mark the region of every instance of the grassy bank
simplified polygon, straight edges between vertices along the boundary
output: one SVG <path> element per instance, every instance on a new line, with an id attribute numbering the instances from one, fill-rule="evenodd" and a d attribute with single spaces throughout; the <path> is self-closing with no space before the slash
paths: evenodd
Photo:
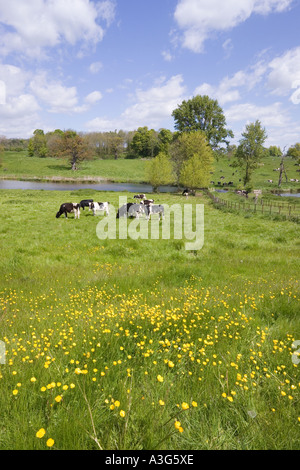
<path id="1" fill-rule="evenodd" d="M 82 162 L 79 166 L 77 171 L 72 171 L 67 161 L 62 159 L 28 157 L 26 152 L 4 152 L 0 169 L 0 178 L 31 179 L 66 181 L 74 180 L 77 181 L 93 181 L 97 182 L 103 180 L 117 182 L 132 182 L 134 183 L 145 182 L 145 176 L 146 160 L 140 159 L 99 160 L 98 159 Z M 280 158 L 269 157 L 264 159 L 262 163 L 253 173 L 252 179 L 253 189 L 264 189 L 264 195 L 278 190 L 278 182 L 279 172 L 273 170 L 280 166 Z M 243 176 L 240 170 L 232 167 L 233 160 L 225 158 L 214 161 L 214 169 L 210 176 L 212 182 L 210 188 L 220 188 L 219 181 L 222 186 L 224 182 L 232 181 L 234 184 L 228 188 L 235 189 L 242 186 L 242 180 Z M 300 187 L 300 182 L 289 182 L 290 179 L 300 179 L 299 166 L 295 164 L 295 160 L 291 158 L 286 158 L 285 166 L 288 177 L 288 182 L 286 182 L 284 177 L 281 187 L 281 191 L 297 191 Z M 267 182 L 271 179 L 272 183 Z"/>
<path id="2" fill-rule="evenodd" d="M 106 181 L 123 182 L 144 182 L 144 175 L 145 161 L 141 160 L 92 160 L 82 162 L 76 171 L 71 170 L 67 160 L 63 159 L 28 157 L 26 152 L 5 152 L 2 157 L 2 165 L 0 168 L 0 177 L 10 179 L 30 179 L 66 181 L 74 180 L 77 181 L 86 181 L 97 182 L 102 180 Z"/>
<path id="3" fill-rule="evenodd" d="M 292 344 L 300 339 L 299 310 L 299 241 L 297 225 L 290 222 L 268 220 L 219 211 L 204 196 L 186 199 L 178 195 L 150 195 L 161 204 L 204 204 L 205 224 L 203 248 L 197 252 L 185 251 L 185 240 L 97 239 L 96 228 L 103 216 L 93 217 L 91 212 L 83 211 L 79 220 L 54 217 L 61 203 L 91 197 L 97 200 L 107 200 L 118 208 L 119 194 L 83 190 L 66 192 L 10 190 L 0 192 L 1 213 L 0 308 L 1 339 L 7 352 L 5 364 L 0 364 L 1 402 L 0 449 L 45 449 L 54 442 L 54 449 L 299 449 L 300 386 L 299 371 Z"/>

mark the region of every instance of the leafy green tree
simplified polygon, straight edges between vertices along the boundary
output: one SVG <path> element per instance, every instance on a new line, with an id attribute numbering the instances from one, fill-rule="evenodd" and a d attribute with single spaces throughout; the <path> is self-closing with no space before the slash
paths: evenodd
<path id="1" fill-rule="evenodd" d="M 135 133 L 132 139 L 130 147 L 131 152 L 134 157 L 138 158 L 145 157 L 143 158 L 153 157 L 157 155 L 159 150 L 158 145 L 157 133 L 153 129 L 149 130 L 147 126 L 139 127 Z"/>
<path id="2" fill-rule="evenodd" d="M 33 157 L 34 155 L 34 149 L 33 140 L 31 137 L 28 142 L 28 146 L 27 150 L 28 154 L 29 157 Z"/>
<path id="3" fill-rule="evenodd" d="M 276 146 L 270 146 L 268 150 L 269 150 L 269 154 L 270 156 L 279 157 L 282 155 L 282 151 L 281 151 L 280 147 Z"/>
<path id="4" fill-rule="evenodd" d="M 180 134 L 176 140 L 172 144 L 170 148 L 170 152 L 172 160 L 174 163 L 174 167 L 177 178 L 177 182 L 182 182 L 182 178 L 181 174 L 184 168 L 184 164 L 193 158 L 193 160 L 190 164 L 189 168 L 191 168 L 192 163 L 195 164 L 195 156 L 197 156 L 199 163 L 197 166 L 197 177 L 203 184 L 201 182 L 201 188 L 204 184 L 204 182 L 208 180 L 210 172 L 212 168 L 214 158 L 212 149 L 208 143 L 204 132 L 200 131 L 190 131 L 192 132 Z M 190 185 L 185 177 L 185 185 L 189 187 Z M 185 170 L 185 175 L 187 174 L 187 170 Z"/>
<path id="5" fill-rule="evenodd" d="M 229 144 L 228 137 L 233 138 L 233 132 L 226 128 L 226 120 L 222 109 L 219 105 L 217 100 L 210 99 L 207 95 L 202 96 L 198 95 L 187 101 L 183 101 L 172 113 L 175 121 L 175 129 L 179 131 L 180 133 L 200 130 L 204 132 L 211 147 L 215 150 L 222 144 Z"/>
<path id="6" fill-rule="evenodd" d="M 47 156 L 47 144 L 46 137 L 43 130 L 39 129 L 37 129 L 33 132 L 33 136 L 29 141 L 29 156 L 34 156 L 42 158 Z"/>
<path id="7" fill-rule="evenodd" d="M 159 130 L 158 135 L 158 141 L 159 151 L 162 152 L 169 153 L 169 148 L 171 143 L 173 139 L 173 133 L 168 129 L 163 128 Z"/>
<path id="8" fill-rule="evenodd" d="M 175 175 L 173 170 L 173 166 L 169 156 L 166 153 L 160 152 L 156 157 L 147 162 L 146 169 L 146 179 L 152 186 L 154 192 L 157 192 L 159 187 L 160 186 L 174 183 L 175 179 Z"/>
<path id="9" fill-rule="evenodd" d="M 266 130 L 261 125 L 260 121 L 258 119 L 255 123 L 251 123 L 246 126 L 245 132 L 242 133 L 242 139 L 238 142 L 240 142 L 236 152 L 237 163 L 241 168 L 244 173 L 243 182 L 244 186 L 249 185 L 251 178 L 253 170 L 257 168 L 257 166 L 261 159 L 264 153 L 264 149 L 263 145 L 267 137 Z"/>

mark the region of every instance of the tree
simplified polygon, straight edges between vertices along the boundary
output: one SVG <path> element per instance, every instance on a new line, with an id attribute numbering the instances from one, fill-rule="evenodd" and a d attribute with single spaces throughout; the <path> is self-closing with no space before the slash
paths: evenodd
<path id="1" fill-rule="evenodd" d="M 158 144 L 157 133 L 153 129 L 149 130 L 147 126 L 139 127 L 135 133 L 132 139 L 130 147 L 131 152 L 134 157 L 138 158 L 142 157 L 147 158 L 156 156 L 158 153 Z"/>
<path id="2" fill-rule="evenodd" d="M 259 120 L 255 121 L 257 122 L 246 125 L 246 129 L 244 133 L 242 133 L 242 138 L 236 152 L 237 163 L 242 169 L 245 173 L 243 178 L 244 186 L 250 183 L 252 171 L 256 168 L 264 152 L 263 144 L 267 137 L 266 131 L 264 127 L 263 129 Z"/>
<path id="3" fill-rule="evenodd" d="M 109 153 L 114 156 L 115 161 L 124 151 L 125 135 L 125 133 L 121 130 L 117 133 L 116 129 L 113 133 L 112 131 L 108 133 L 108 141 Z"/>
<path id="4" fill-rule="evenodd" d="M 47 156 L 47 143 L 46 138 L 44 134 L 44 131 L 40 129 L 36 129 L 33 133 L 33 137 L 29 140 L 29 146 L 28 155 L 30 156 L 34 156 L 42 158 Z"/>
<path id="5" fill-rule="evenodd" d="M 175 175 L 173 169 L 172 163 L 169 157 L 166 153 L 161 152 L 154 158 L 150 160 L 152 161 L 147 162 L 146 169 L 146 179 L 152 186 L 154 192 L 157 192 L 159 187 L 160 186 L 174 183 L 175 179 Z"/>
<path id="6" fill-rule="evenodd" d="M 181 132 L 179 133 L 200 130 L 204 132 L 211 147 L 215 150 L 222 144 L 229 145 L 228 137 L 233 137 L 233 132 L 225 127 L 226 123 L 225 117 L 222 109 L 216 100 L 212 100 L 206 95 L 202 96 L 198 95 L 187 101 L 183 101 L 172 113 L 175 121 L 175 129 Z"/>
<path id="7" fill-rule="evenodd" d="M 169 153 L 169 148 L 171 143 L 173 139 L 173 133 L 168 129 L 163 128 L 159 130 L 158 137 L 158 141 L 159 151 L 162 152 Z"/>
<path id="8" fill-rule="evenodd" d="M 56 153 L 58 157 L 63 158 L 67 157 L 71 165 L 72 170 L 76 170 L 79 163 L 84 160 L 92 158 L 92 151 L 86 140 L 83 137 L 79 135 L 74 131 L 70 130 L 64 132 L 62 136 L 57 139 L 56 145 Z"/>
<path id="9" fill-rule="evenodd" d="M 287 156 L 289 156 L 300 161 L 300 143 L 296 143 L 296 144 L 290 147 L 287 152 Z"/>
<path id="10" fill-rule="evenodd" d="M 200 155 L 195 153 L 193 156 L 183 163 L 181 170 L 180 177 L 180 184 L 191 189 L 206 187 L 208 186 L 208 176 L 207 171 L 203 171 L 203 163 L 201 159 Z"/>
<path id="11" fill-rule="evenodd" d="M 286 155 L 285 154 L 285 147 L 284 150 L 283 149 L 280 165 L 280 169 L 279 173 L 278 186 L 279 188 L 281 185 L 283 172 L 285 175 L 286 183 L 288 180 L 286 170 L 284 164 L 284 159 Z"/>
<path id="12" fill-rule="evenodd" d="M 213 152 L 207 141 L 205 134 L 201 131 L 192 131 L 192 132 L 180 134 L 176 140 L 172 144 L 170 148 L 170 152 L 172 160 L 174 163 L 175 171 L 177 178 L 177 182 L 182 183 L 182 178 L 181 173 L 185 167 L 184 174 L 188 174 L 187 169 L 192 167 L 196 163 L 195 156 L 197 156 L 198 160 L 196 167 L 198 181 L 201 182 L 200 187 L 202 187 L 209 177 L 209 173 L 212 169 L 213 159 Z M 191 159 L 193 159 L 187 168 L 184 164 Z M 190 186 L 190 185 L 185 175 L 186 186 Z"/>
<path id="13" fill-rule="evenodd" d="M 270 156 L 279 157 L 282 155 L 282 151 L 281 151 L 280 147 L 276 146 L 270 146 L 269 149 L 269 154 Z"/>

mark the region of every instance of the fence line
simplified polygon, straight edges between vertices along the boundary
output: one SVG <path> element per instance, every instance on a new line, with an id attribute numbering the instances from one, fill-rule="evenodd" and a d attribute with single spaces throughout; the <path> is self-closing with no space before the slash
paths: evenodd
<path id="1" fill-rule="evenodd" d="M 286 220 L 291 220 L 299 223 L 300 214 L 295 212 L 298 207 L 295 203 L 287 204 L 289 203 L 280 203 L 269 201 L 264 202 L 262 198 L 259 203 L 254 201 L 244 200 L 239 202 L 226 200 L 214 195 L 209 191 L 205 191 L 206 193 L 214 203 L 214 204 L 228 208 L 240 211 L 242 210 L 248 212 L 259 213 L 267 215 L 278 215 L 282 216 Z"/>

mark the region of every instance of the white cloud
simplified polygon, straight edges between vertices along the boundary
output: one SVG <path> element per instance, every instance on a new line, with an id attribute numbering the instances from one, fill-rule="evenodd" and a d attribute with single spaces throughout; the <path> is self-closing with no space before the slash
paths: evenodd
<path id="1" fill-rule="evenodd" d="M 291 4 L 293 0 L 245 0 L 241 1 L 231 0 L 179 0 L 174 13 L 174 17 L 179 27 L 183 32 L 183 38 L 182 40 L 183 46 L 195 52 L 203 52 L 204 41 L 217 31 L 225 31 L 233 28 L 246 20 L 254 13 L 266 15 L 272 12 L 281 12 L 288 8 Z"/>
<path id="2" fill-rule="evenodd" d="M 1 80 L 5 83 L 6 93 L 7 96 L 14 96 L 23 92 L 25 86 L 29 76 L 29 74 L 20 68 L 9 64 L 0 64 L 0 74 Z"/>
<path id="3" fill-rule="evenodd" d="M 95 44 L 102 40 L 105 31 L 98 21 L 105 21 L 107 25 L 112 21 L 114 14 L 114 3 L 110 1 L 98 2 L 93 2 L 89 0 L 31 0 L 23 3 L 18 0 L 12 0 L 8 2 L 0 1 L 0 22 L 4 25 L 0 39 L 0 52 L 5 55 L 14 52 L 21 52 L 32 57 L 41 56 L 45 48 L 57 46 L 64 42 L 73 45 L 79 42 Z"/>
<path id="4" fill-rule="evenodd" d="M 162 55 L 165 61 L 170 62 L 172 61 L 173 57 L 169 51 L 162 51 Z"/>
<path id="5" fill-rule="evenodd" d="M 282 148 L 285 146 L 289 147 L 299 140 L 300 125 L 299 121 L 295 120 L 288 109 L 285 109 L 283 103 L 278 102 L 264 106 L 259 106 L 253 103 L 246 103 L 234 105 L 225 111 L 225 115 L 228 126 L 234 131 L 234 141 L 232 142 L 238 145 L 242 133 L 246 125 L 257 120 L 261 122 L 262 126 L 266 128 L 267 138 L 265 144 L 266 147 L 273 145 L 279 146 Z"/>
<path id="6" fill-rule="evenodd" d="M 225 57 L 226 59 L 229 58 L 233 49 L 233 44 L 231 39 L 227 39 L 222 45 L 222 47 L 225 53 Z"/>
<path id="7" fill-rule="evenodd" d="M 39 105 L 33 95 L 27 94 L 23 94 L 13 97 L 6 97 L 5 103 L 0 105 L 0 134 L 9 137 L 29 137 L 32 133 L 32 129 L 37 128 L 38 118 Z"/>
<path id="8" fill-rule="evenodd" d="M 47 77 L 45 72 L 41 72 L 31 81 L 30 86 L 32 91 L 36 96 L 37 98 L 45 103 L 49 106 L 48 111 L 55 113 L 64 113 L 74 111 L 78 103 L 77 91 L 76 87 L 66 87 L 62 85 L 59 81 L 48 81 Z"/>
<path id="9" fill-rule="evenodd" d="M 289 96 L 293 104 L 299 104 L 300 100 L 300 46 L 287 51 L 282 55 L 274 59 L 269 63 L 269 67 L 271 70 L 268 76 L 268 86 L 273 90 L 272 93 L 280 96 L 284 96 L 290 94 L 292 90 L 296 90 Z"/>
<path id="10" fill-rule="evenodd" d="M 102 99 L 102 95 L 99 91 L 96 91 L 92 92 L 85 97 L 85 101 L 90 104 L 93 104 L 97 102 Z"/>
<path id="11" fill-rule="evenodd" d="M 89 70 L 92 74 L 94 74 L 98 73 L 101 69 L 103 65 L 102 64 L 99 60 L 98 62 L 95 62 L 90 65 Z"/>
<path id="12" fill-rule="evenodd" d="M 231 77 L 224 77 L 217 86 L 213 86 L 207 83 L 203 83 L 196 88 L 193 95 L 207 95 L 214 99 L 217 99 L 220 105 L 223 105 L 227 103 L 241 99 L 241 94 L 240 89 L 244 89 L 247 91 L 252 90 L 262 79 L 267 67 L 264 63 L 256 63 L 253 67 L 249 67 L 246 71 L 241 70 L 237 72 Z"/>
<path id="13" fill-rule="evenodd" d="M 88 94 L 84 99 L 84 103 L 79 106 L 79 101 L 77 88 L 75 86 L 69 87 L 64 86 L 60 81 L 48 79 L 46 72 L 39 72 L 36 76 L 30 83 L 30 88 L 32 92 L 37 98 L 48 106 L 48 112 L 53 113 L 60 113 L 65 114 L 82 113 L 88 110 L 93 104 L 102 99 L 102 94 L 98 91 L 94 91 Z"/>
<path id="14" fill-rule="evenodd" d="M 172 111 L 181 103 L 184 98 L 185 88 L 183 85 L 183 79 L 181 75 L 177 75 L 170 78 L 168 81 L 160 79 L 157 84 L 147 90 L 138 89 L 135 94 L 135 103 L 129 107 L 122 113 L 120 117 L 112 120 L 104 117 L 98 117 L 85 124 L 89 131 L 107 131 L 113 129 L 131 130 L 140 126 L 147 126 L 150 128 L 158 129 L 166 119 L 171 118 Z"/>
<path id="15" fill-rule="evenodd" d="M 287 125 L 288 119 L 282 107 L 282 103 L 277 102 L 270 105 L 263 106 L 259 106 L 252 103 L 248 103 L 238 104 L 234 105 L 225 111 L 226 118 L 227 122 L 247 121 L 247 123 L 258 120 L 261 122 L 264 127 L 279 127 Z"/>

